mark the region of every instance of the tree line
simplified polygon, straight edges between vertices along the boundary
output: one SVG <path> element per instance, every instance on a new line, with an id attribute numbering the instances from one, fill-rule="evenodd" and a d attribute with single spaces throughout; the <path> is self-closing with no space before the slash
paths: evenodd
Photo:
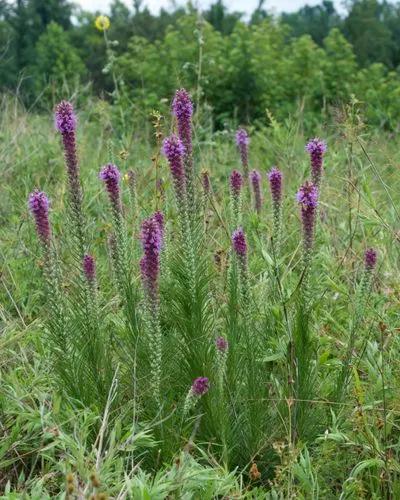
<path id="1" fill-rule="evenodd" d="M 122 99 L 144 112 L 154 107 L 162 108 L 163 100 L 179 83 L 190 88 L 209 109 L 217 125 L 231 119 L 242 121 L 256 120 L 269 112 L 283 117 L 300 106 L 311 119 L 319 116 L 320 112 L 356 96 L 362 102 L 368 104 L 367 119 L 380 126 L 395 127 L 400 114 L 394 101 L 399 97 L 400 79 L 398 69 L 400 58 L 400 3 L 374 0 L 354 0 L 348 3 L 346 15 L 340 15 L 331 0 L 325 0 L 317 6 L 305 6 L 293 13 L 271 14 L 262 0 L 248 19 L 242 12 L 231 12 L 221 0 L 217 0 L 201 14 L 190 4 L 152 14 L 141 0 L 133 0 L 131 9 L 120 0 L 113 0 L 109 15 L 110 25 L 108 30 L 96 29 L 95 22 L 100 13 L 87 12 L 67 0 L 0 0 L 0 90 L 17 92 L 28 105 L 42 106 L 52 104 L 61 96 L 72 95 L 79 89 L 80 98 L 90 93 L 113 99 Z"/>

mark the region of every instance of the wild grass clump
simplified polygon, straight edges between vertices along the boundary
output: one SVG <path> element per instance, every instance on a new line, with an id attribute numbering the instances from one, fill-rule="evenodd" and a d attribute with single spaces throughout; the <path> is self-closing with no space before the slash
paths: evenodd
<path id="1" fill-rule="evenodd" d="M 223 164 L 205 162 L 193 137 L 193 106 L 189 94 L 181 88 L 172 101 L 172 123 L 162 145 L 165 190 L 159 197 L 160 178 L 122 161 L 119 167 L 111 151 L 103 153 L 104 160 L 82 181 L 78 130 L 86 125 L 78 121 L 71 103 L 62 101 L 56 109 L 56 123 L 65 157 L 66 207 L 57 202 L 58 192 L 33 182 L 28 202 L 38 241 L 28 247 L 40 264 L 41 281 L 35 285 L 43 303 L 32 358 L 42 376 L 23 365 L 31 384 L 37 386 L 34 397 L 22 396 L 24 381 L 7 374 L 2 389 L 13 402 L 8 408 L 1 402 L 7 434 L 20 427 L 30 440 L 28 448 L 15 442 L 0 460 L 10 479 L 7 487 L 19 489 L 20 474 L 41 475 L 52 469 L 52 477 L 32 484 L 43 497 L 57 493 L 164 498 L 190 493 L 201 498 L 238 495 L 264 499 L 266 494 L 292 496 L 335 498 L 337 491 L 326 464 L 339 449 L 348 472 L 335 471 L 344 491 L 356 491 L 367 468 L 388 476 L 385 492 L 394 487 L 394 469 L 388 459 L 396 419 L 387 409 L 389 366 L 384 362 L 387 325 L 381 316 L 380 336 L 373 335 L 372 306 L 377 307 L 380 300 L 374 290 L 386 253 L 374 249 L 380 230 L 368 231 L 369 219 L 358 218 L 359 233 L 356 244 L 332 199 L 334 147 L 317 138 L 308 143 L 297 168 L 284 164 L 279 150 L 268 166 L 255 160 L 247 132 L 240 128 L 235 137 L 239 152 Z M 373 433 L 365 379 L 374 376 L 374 393 L 385 431 L 376 438 L 377 455 L 364 440 L 363 457 L 358 463 L 353 455 L 360 445 L 348 419 L 365 432 Z M 46 433 L 55 433 L 38 444 L 28 425 L 29 418 L 42 414 Z M 20 453 L 36 454 L 32 462 L 20 461 Z M 216 159 L 225 146 L 221 140 L 212 153 Z M 353 450 L 347 457 L 343 450 L 347 445 Z M 377 484 L 370 491 L 382 491 Z"/>

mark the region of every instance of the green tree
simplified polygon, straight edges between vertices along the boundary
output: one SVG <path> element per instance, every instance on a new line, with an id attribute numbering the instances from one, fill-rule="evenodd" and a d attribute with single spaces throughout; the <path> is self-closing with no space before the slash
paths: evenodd
<path id="1" fill-rule="evenodd" d="M 348 15 L 344 22 L 344 32 L 347 38 L 354 48 L 355 53 L 359 62 L 363 66 L 367 66 L 374 62 L 381 62 L 389 66 L 392 65 L 393 42 L 391 33 L 389 27 L 385 24 L 383 16 L 385 9 L 385 5 L 377 0 L 354 0 L 352 4 Z"/>
<path id="2" fill-rule="evenodd" d="M 307 5 L 301 8 L 297 12 L 291 13 L 283 13 L 281 16 L 281 21 L 291 27 L 291 34 L 295 37 L 299 37 L 305 34 L 309 34 L 317 44 L 322 45 L 323 40 L 332 28 L 341 26 L 341 19 L 335 8 L 332 0 L 323 0 L 320 5 L 312 6 Z"/>
<path id="3" fill-rule="evenodd" d="M 70 95 L 79 84 L 85 71 L 84 65 L 75 49 L 71 44 L 68 35 L 61 26 L 52 21 L 47 27 L 46 31 L 41 35 L 35 47 L 36 57 L 35 63 L 32 67 L 34 78 L 36 92 L 40 92 L 45 87 L 45 96 L 57 101 L 65 94 Z"/>
<path id="4" fill-rule="evenodd" d="M 324 95 L 327 100 L 332 103 L 347 101 L 350 97 L 358 69 L 355 56 L 351 44 L 347 41 L 342 33 L 335 27 L 324 40 L 324 47 L 326 56 L 323 62 L 324 88 Z"/>

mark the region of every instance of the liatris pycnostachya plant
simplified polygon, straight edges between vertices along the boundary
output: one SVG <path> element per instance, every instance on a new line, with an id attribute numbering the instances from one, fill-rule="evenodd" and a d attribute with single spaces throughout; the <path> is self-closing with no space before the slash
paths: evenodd
<path id="1" fill-rule="evenodd" d="M 195 189 L 194 185 L 195 179 L 193 161 L 192 130 L 192 125 L 193 105 L 189 93 L 184 89 L 176 90 L 172 105 L 172 112 L 176 119 L 178 131 L 178 136 L 184 147 L 183 161 L 186 179 L 186 185 L 188 201 L 188 208 L 191 213 L 194 213 L 195 207 Z"/>
<path id="2" fill-rule="evenodd" d="M 114 215 L 119 217 L 122 209 L 120 195 L 120 179 L 121 175 L 116 165 L 110 163 L 104 166 L 101 170 L 99 174 L 99 178 L 104 182 L 109 198 Z"/>
<path id="3" fill-rule="evenodd" d="M 240 289 L 244 302 L 244 307 L 247 308 L 248 304 L 249 297 L 248 280 L 247 247 L 247 243 L 246 239 L 245 234 L 242 228 L 237 228 L 232 234 L 232 248 L 239 265 L 239 271 Z"/>
<path id="4" fill-rule="evenodd" d="M 250 174 L 250 178 L 253 190 L 254 202 L 254 208 L 257 213 L 260 214 L 262 206 L 261 182 L 261 175 L 257 170 L 253 170 Z"/>
<path id="5" fill-rule="evenodd" d="M 82 261 L 82 268 L 85 279 L 88 297 L 88 302 L 90 310 L 90 316 L 89 321 L 93 321 L 97 328 L 98 326 L 98 318 L 99 316 L 97 308 L 98 307 L 97 298 L 96 268 L 95 260 L 93 256 L 88 254 L 85 254 Z"/>
<path id="6" fill-rule="evenodd" d="M 35 220 L 36 230 L 39 238 L 41 242 L 46 249 L 49 247 L 51 238 L 51 229 L 49 219 L 49 201 L 47 195 L 43 192 L 38 191 L 40 190 L 36 190 L 30 194 L 28 203 L 30 211 Z"/>
<path id="7" fill-rule="evenodd" d="M 136 215 L 137 207 L 137 179 L 136 172 L 131 169 L 127 172 L 126 176 L 128 184 L 129 190 L 130 200 L 132 212 L 135 216 Z"/>
<path id="8" fill-rule="evenodd" d="M 360 307 L 363 307 L 368 290 L 370 288 L 374 269 L 375 269 L 377 261 L 377 251 L 373 248 L 366 248 L 364 255 L 364 271 L 360 289 L 360 295 L 361 293 L 360 302 L 361 302 Z"/>
<path id="9" fill-rule="evenodd" d="M 364 253 L 364 267 L 360 285 L 358 292 L 356 296 L 355 312 L 351 320 L 350 334 L 348 340 L 346 352 L 343 363 L 342 369 L 337 379 L 336 388 L 335 400 L 340 401 L 345 393 L 348 383 L 351 378 L 352 366 L 352 360 L 354 356 L 354 349 L 357 338 L 357 334 L 360 330 L 359 328 L 363 321 L 365 316 L 366 309 L 365 309 L 368 293 L 371 287 L 372 280 L 377 261 L 377 251 L 373 248 L 367 248 Z"/>
<path id="10" fill-rule="evenodd" d="M 82 265 L 84 274 L 86 279 L 88 283 L 92 285 L 95 282 L 96 278 L 96 269 L 94 257 L 88 254 L 85 254 L 83 260 Z"/>
<path id="11" fill-rule="evenodd" d="M 203 197 L 206 201 L 210 195 L 211 191 L 211 185 L 209 172 L 207 169 L 203 169 L 201 173 L 201 181 L 203 192 Z"/>
<path id="12" fill-rule="evenodd" d="M 160 402 L 161 363 L 162 355 L 162 338 L 159 314 L 159 285 L 160 263 L 160 254 L 163 242 L 163 217 L 161 212 L 156 212 L 154 215 L 143 221 L 141 229 L 141 239 L 143 251 L 143 256 L 140 262 L 141 276 L 145 297 L 148 317 L 151 352 L 150 356 L 151 360 L 152 382 L 155 401 Z"/>
<path id="13" fill-rule="evenodd" d="M 243 177 L 239 171 L 233 170 L 230 176 L 230 199 L 231 211 L 232 223 L 236 224 L 241 222 L 241 192 L 243 184 Z"/>
<path id="14" fill-rule="evenodd" d="M 85 247 L 84 218 L 82 208 L 83 197 L 81 184 L 79 177 L 79 167 L 76 149 L 76 133 L 77 119 L 72 104 L 67 101 L 62 101 L 56 106 L 55 115 L 55 126 L 60 133 L 62 138 L 68 182 L 69 203 L 70 207 L 71 229 L 77 241 L 79 259 L 83 258 Z"/>
<path id="15" fill-rule="evenodd" d="M 305 268 L 307 268 L 311 258 L 314 240 L 316 222 L 316 218 L 318 202 L 318 189 L 312 182 L 306 181 L 300 188 L 296 196 L 301 208 L 301 215 L 303 235 L 303 257 Z"/>
<path id="16" fill-rule="evenodd" d="M 245 179 L 248 179 L 249 170 L 248 165 L 249 165 L 248 160 L 248 148 L 250 140 L 248 135 L 245 129 L 241 128 L 236 131 L 236 144 L 239 150 Z"/>
<path id="17" fill-rule="evenodd" d="M 323 157 L 327 149 L 326 142 L 318 138 L 313 138 L 315 139 L 310 140 L 305 147 L 306 151 L 310 154 L 311 166 L 311 178 L 313 183 L 318 188 L 320 187 L 323 171 Z"/>
<path id="18" fill-rule="evenodd" d="M 201 179 L 203 198 L 202 202 L 202 206 L 204 218 L 205 228 L 207 228 L 209 222 L 209 218 L 207 212 L 208 204 L 211 194 L 211 184 L 210 180 L 209 171 L 205 169 L 201 171 Z"/>
<path id="19" fill-rule="evenodd" d="M 183 416 L 185 417 L 195 406 L 202 396 L 203 396 L 209 391 L 210 385 L 209 379 L 206 377 L 199 377 L 194 380 L 190 389 L 186 397 L 183 409 Z"/>
<path id="20" fill-rule="evenodd" d="M 195 266 L 194 253 L 187 201 L 186 180 L 183 162 L 185 148 L 182 142 L 176 135 L 172 135 L 164 139 L 162 151 L 168 161 L 173 182 L 176 200 L 177 201 L 178 213 L 184 247 L 184 254 L 186 262 L 187 272 L 189 279 L 189 284 L 191 296 L 194 297 L 195 280 L 194 273 Z"/>
<path id="21" fill-rule="evenodd" d="M 273 239 L 275 255 L 278 256 L 280 248 L 281 235 L 282 217 L 282 173 L 277 167 L 273 167 L 271 171 L 268 173 L 268 177 L 272 201 L 273 217 Z"/>
<path id="22" fill-rule="evenodd" d="M 174 188 L 179 210 L 186 210 L 186 181 L 183 160 L 185 148 L 181 140 L 176 135 L 172 134 L 172 135 L 164 139 L 162 151 L 168 161 L 172 178 L 173 180 Z M 182 217 L 185 214 L 181 213 Z"/>
<path id="23" fill-rule="evenodd" d="M 217 369 L 219 377 L 220 387 L 222 388 L 223 379 L 224 377 L 227 357 L 229 345 L 227 339 L 222 336 L 218 336 L 215 341 L 215 345 L 217 357 Z"/>
<path id="24" fill-rule="evenodd" d="M 129 274 L 129 270 L 127 264 L 127 250 L 126 237 L 122 210 L 122 206 L 120 188 L 120 173 L 115 164 L 106 164 L 101 170 L 98 177 L 103 181 L 110 201 L 114 230 L 113 243 L 111 255 L 112 255 L 115 276 L 117 285 L 121 296 L 124 296 L 125 282 L 126 284 Z"/>
<path id="25" fill-rule="evenodd" d="M 53 325 L 59 333 L 64 330 L 63 307 L 60 291 L 59 281 L 54 254 L 51 248 L 51 228 L 49 218 L 49 200 L 46 193 L 36 190 L 29 195 L 28 203 L 29 209 L 35 221 L 36 231 L 39 239 L 41 243 L 44 261 L 44 271 L 47 287 L 47 296 L 49 300 L 52 317 Z"/>

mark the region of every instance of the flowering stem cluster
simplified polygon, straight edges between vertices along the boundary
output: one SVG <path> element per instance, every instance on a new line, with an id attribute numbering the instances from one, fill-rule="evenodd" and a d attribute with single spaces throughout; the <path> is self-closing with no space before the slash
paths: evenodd
<path id="1" fill-rule="evenodd" d="M 160 397 L 162 350 L 162 335 L 159 314 L 159 285 L 160 263 L 160 255 L 163 243 L 163 216 L 161 212 L 157 212 L 143 221 L 141 229 L 141 239 L 143 251 L 143 256 L 140 262 L 142 284 L 145 295 L 145 300 L 148 318 L 149 334 L 151 352 L 150 356 L 151 362 L 152 378 L 151 383 L 153 390 L 154 399 L 160 404 Z"/>
<path id="2" fill-rule="evenodd" d="M 277 258 L 280 252 L 281 239 L 282 217 L 282 174 L 280 170 L 275 167 L 273 167 L 268 176 L 272 202 L 273 218 L 273 237 L 274 253 Z"/>
<path id="3" fill-rule="evenodd" d="M 183 88 L 176 91 L 176 93 L 172 103 L 172 112 L 176 119 L 178 132 L 178 136 L 184 148 L 183 157 L 183 162 L 186 181 L 187 201 L 187 206 L 189 213 L 191 216 L 195 215 L 196 206 L 195 193 L 195 175 L 193 161 L 192 128 L 193 105 L 189 93 Z"/>
<path id="4" fill-rule="evenodd" d="M 254 206 L 254 210 L 255 210 L 257 214 L 260 214 L 262 206 L 261 182 L 261 175 L 257 170 L 253 170 L 250 174 L 250 178 L 253 191 Z"/>
<path id="5" fill-rule="evenodd" d="M 82 260 L 85 252 L 86 242 L 84 223 L 84 217 L 82 208 L 83 196 L 79 175 L 79 166 L 76 148 L 76 133 L 77 119 L 72 104 L 67 101 L 62 101 L 56 106 L 55 117 L 55 124 L 62 138 L 64 153 L 68 182 L 68 187 L 69 205 L 71 221 L 71 229 L 77 243 L 78 259 Z"/>
<path id="6" fill-rule="evenodd" d="M 51 317 L 50 326 L 58 337 L 58 341 L 64 342 L 65 317 L 64 306 L 61 293 L 59 274 L 54 253 L 52 247 L 52 242 L 51 227 L 49 219 L 49 200 L 46 193 L 36 190 L 29 195 L 28 205 L 31 213 L 35 221 L 36 231 L 41 245 L 44 264 L 44 273 L 47 286 L 46 292 L 51 313 Z"/>
<path id="7" fill-rule="evenodd" d="M 186 396 L 183 408 L 183 418 L 187 416 L 192 409 L 196 406 L 201 397 L 207 393 L 210 387 L 209 379 L 206 377 L 197 377 L 193 382 L 191 387 Z"/>
<path id="8" fill-rule="evenodd" d="M 106 164 L 101 170 L 98 177 L 103 181 L 109 198 L 113 222 L 114 230 L 113 241 L 111 247 L 115 273 L 118 287 L 122 298 L 125 292 L 125 287 L 127 276 L 129 275 L 127 267 L 126 235 L 122 210 L 122 206 L 120 190 L 120 173 L 116 165 L 112 164 Z"/>
<path id="9" fill-rule="evenodd" d="M 176 135 L 172 135 L 164 140 L 163 147 L 163 152 L 168 161 L 173 182 L 178 210 L 178 214 L 181 228 L 182 239 L 184 247 L 185 259 L 189 281 L 190 293 L 194 301 L 195 285 L 195 262 L 191 227 L 189 219 L 189 215 L 187 191 L 186 179 L 183 161 L 185 152 L 185 148 L 181 140 Z"/>
<path id="10" fill-rule="evenodd" d="M 236 144 L 239 150 L 244 176 L 247 183 L 249 179 L 249 171 L 248 152 L 248 148 L 250 140 L 248 135 L 245 129 L 241 128 L 236 131 Z"/>
<path id="11" fill-rule="evenodd" d="M 243 183 L 243 177 L 241 173 L 237 170 L 233 170 L 230 176 L 230 204 L 232 224 L 234 225 L 234 227 L 241 223 L 242 217 L 242 199 L 241 194 Z"/>
<path id="12" fill-rule="evenodd" d="M 310 154 L 311 168 L 311 178 L 314 185 L 320 190 L 320 186 L 323 173 L 323 157 L 327 149 L 326 142 L 318 138 L 314 138 L 306 145 L 305 150 Z"/>
<path id="13" fill-rule="evenodd" d="M 306 181 L 300 188 L 297 194 L 297 200 L 300 205 L 301 216 L 303 235 L 303 255 L 304 271 L 307 275 L 311 260 L 314 241 L 315 231 L 318 200 L 318 189 L 312 182 Z"/>

